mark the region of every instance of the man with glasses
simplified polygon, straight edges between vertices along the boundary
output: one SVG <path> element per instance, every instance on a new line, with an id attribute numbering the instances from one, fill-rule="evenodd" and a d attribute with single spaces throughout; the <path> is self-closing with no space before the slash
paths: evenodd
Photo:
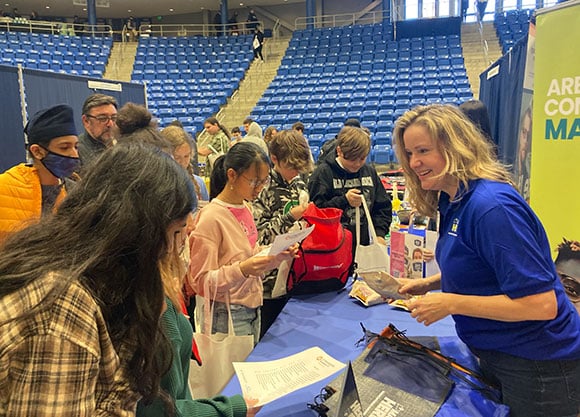
<path id="1" fill-rule="evenodd" d="M 82 123 L 86 131 L 79 136 L 79 143 L 78 150 L 82 165 L 86 165 L 108 147 L 115 143 L 114 132 L 118 106 L 115 97 L 102 94 L 92 94 L 85 100 L 82 110 Z"/>

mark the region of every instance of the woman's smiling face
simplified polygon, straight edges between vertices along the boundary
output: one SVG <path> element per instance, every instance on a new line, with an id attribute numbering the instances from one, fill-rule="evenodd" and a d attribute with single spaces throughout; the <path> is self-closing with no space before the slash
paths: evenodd
<path id="1" fill-rule="evenodd" d="M 445 173 L 446 167 L 446 160 L 436 144 L 435 139 L 431 137 L 428 131 L 424 126 L 417 124 L 413 124 L 405 129 L 403 136 L 405 151 L 409 159 L 409 165 L 421 182 L 421 187 L 425 190 L 443 191 L 453 197 L 457 189 L 457 182 L 450 175 Z"/>

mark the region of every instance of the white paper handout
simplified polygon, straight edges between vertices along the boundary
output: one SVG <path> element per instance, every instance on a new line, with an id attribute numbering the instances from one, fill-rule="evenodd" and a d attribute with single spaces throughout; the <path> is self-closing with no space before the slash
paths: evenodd
<path id="1" fill-rule="evenodd" d="M 315 226 L 313 225 L 300 230 L 290 232 L 276 236 L 272 244 L 266 247 L 260 252 L 256 256 L 275 256 L 282 252 L 291 246 L 298 242 L 300 242 L 308 236 L 313 230 Z"/>
<path id="2" fill-rule="evenodd" d="M 258 362 L 234 362 L 233 365 L 239 380 L 244 398 L 258 400 L 257 406 L 261 406 L 284 396 L 292 392 L 328 377 L 344 368 L 345 364 L 334 359 L 318 347 L 313 347 L 296 354 L 278 360 Z"/>

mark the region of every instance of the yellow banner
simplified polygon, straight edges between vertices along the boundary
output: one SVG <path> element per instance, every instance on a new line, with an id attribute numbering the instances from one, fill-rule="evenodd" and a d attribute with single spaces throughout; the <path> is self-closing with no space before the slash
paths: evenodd
<path id="1" fill-rule="evenodd" d="M 563 3 L 553 8 L 539 11 L 536 21 L 535 77 L 534 82 L 531 166 L 530 185 L 530 204 L 541 220 L 548 234 L 551 246 L 554 250 L 563 237 L 580 241 L 580 54 L 579 50 L 580 34 L 580 0 Z"/>

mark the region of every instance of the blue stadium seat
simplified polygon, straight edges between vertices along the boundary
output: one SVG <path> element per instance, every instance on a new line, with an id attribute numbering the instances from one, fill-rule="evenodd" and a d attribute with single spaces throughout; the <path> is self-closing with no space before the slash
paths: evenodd
<path id="1" fill-rule="evenodd" d="M 391 163 L 392 159 L 391 154 L 392 156 L 392 147 L 388 144 L 377 144 L 372 147 L 371 156 L 372 161 L 377 164 L 387 164 Z"/>
<path id="2" fill-rule="evenodd" d="M 320 151 L 320 150 L 319 146 L 310 146 L 310 149 L 314 160 L 317 161 Z"/>

